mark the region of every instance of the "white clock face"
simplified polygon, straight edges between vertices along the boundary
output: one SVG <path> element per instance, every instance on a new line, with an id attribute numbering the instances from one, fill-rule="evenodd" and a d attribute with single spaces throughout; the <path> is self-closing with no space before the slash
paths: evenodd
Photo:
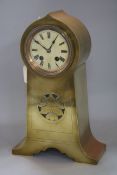
<path id="1" fill-rule="evenodd" d="M 35 34 L 32 39 L 30 45 L 30 56 L 31 56 L 29 61 L 37 67 L 38 67 L 44 70 L 44 71 L 51 72 L 58 71 L 64 68 L 65 65 L 68 60 L 69 54 L 69 48 L 67 40 L 58 32 L 54 30 L 50 29 L 44 29 Z"/>

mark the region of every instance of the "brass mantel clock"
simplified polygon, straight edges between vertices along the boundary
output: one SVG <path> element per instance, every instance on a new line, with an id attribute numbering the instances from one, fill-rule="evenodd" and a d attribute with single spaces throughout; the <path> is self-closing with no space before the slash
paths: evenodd
<path id="1" fill-rule="evenodd" d="M 21 51 L 22 57 L 27 68 L 27 134 L 23 141 L 13 149 L 13 154 L 27 155 L 31 155 L 50 148 L 55 148 L 64 153 L 76 161 L 81 162 L 96 164 L 102 155 L 105 149 L 105 145 L 96 140 L 93 136 L 90 129 L 88 117 L 87 91 L 86 82 L 86 66 L 85 62 L 90 52 L 91 40 L 88 32 L 84 25 L 78 20 L 62 11 L 59 11 L 50 13 L 43 18 L 36 21 L 29 26 L 24 33 L 21 42 Z"/>

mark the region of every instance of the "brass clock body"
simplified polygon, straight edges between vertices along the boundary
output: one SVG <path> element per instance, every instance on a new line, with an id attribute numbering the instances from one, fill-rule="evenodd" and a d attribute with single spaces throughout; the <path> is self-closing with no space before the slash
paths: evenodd
<path id="1" fill-rule="evenodd" d="M 105 144 L 101 143 L 94 138 L 91 132 L 88 116 L 88 108 L 86 74 L 86 64 L 85 62 L 90 52 L 91 44 L 90 36 L 85 26 L 77 19 L 69 15 L 62 11 L 58 11 L 50 13 L 43 18 L 36 21 L 29 26 L 24 33 L 21 42 L 21 52 L 23 60 L 27 68 L 27 134 L 23 141 L 13 148 L 13 154 L 27 155 L 31 155 L 50 148 L 55 148 L 64 153 L 76 161 L 81 162 L 96 164 L 102 155 L 105 149 Z"/>

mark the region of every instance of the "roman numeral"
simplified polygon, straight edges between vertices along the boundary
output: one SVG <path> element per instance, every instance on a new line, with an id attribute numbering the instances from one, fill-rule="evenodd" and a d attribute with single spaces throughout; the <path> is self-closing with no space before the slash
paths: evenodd
<path id="1" fill-rule="evenodd" d="M 64 44 L 66 42 L 62 42 L 58 45 L 60 46 Z"/>
<path id="2" fill-rule="evenodd" d="M 39 58 L 39 55 L 35 55 L 34 58 L 36 60 L 40 59 Z"/>
<path id="3" fill-rule="evenodd" d="M 43 60 L 41 60 L 40 65 L 43 66 Z"/>
<path id="4" fill-rule="evenodd" d="M 55 63 L 58 68 L 60 69 L 60 68 L 57 63 Z"/>
<path id="5" fill-rule="evenodd" d="M 50 32 L 47 32 L 47 37 L 50 38 Z"/>
<path id="6" fill-rule="evenodd" d="M 48 69 L 51 69 L 51 66 L 49 62 L 48 65 Z"/>
<path id="7" fill-rule="evenodd" d="M 42 34 L 39 34 L 39 36 L 40 36 L 43 41 L 44 39 Z"/>
<path id="8" fill-rule="evenodd" d="M 32 49 L 32 51 L 37 51 L 37 49 Z"/>
<path id="9" fill-rule="evenodd" d="M 59 58 L 63 63 L 65 60 L 65 58 L 61 57 Z"/>
<path id="10" fill-rule="evenodd" d="M 61 50 L 61 53 L 67 53 L 67 50 Z"/>

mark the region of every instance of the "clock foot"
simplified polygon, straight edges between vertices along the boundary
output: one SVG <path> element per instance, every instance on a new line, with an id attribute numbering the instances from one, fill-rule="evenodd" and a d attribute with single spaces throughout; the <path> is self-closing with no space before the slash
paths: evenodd
<path id="1" fill-rule="evenodd" d="M 44 147 L 43 141 L 41 144 L 41 142 L 37 140 L 33 140 L 28 138 L 24 138 L 21 142 L 12 149 L 12 154 L 19 155 L 24 155 L 28 156 L 41 152 L 39 151 L 43 151 L 48 148 Z"/>
<path id="2" fill-rule="evenodd" d="M 106 145 L 97 141 L 97 140 L 92 137 L 93 138 L 89 137 L 91 138 L 86 142 L 88 143 L 85 143 L 85 146 L 82 146 L 80 142 L 67 144 L 60 144 L 56 145 L 56 150 L 57 148 L 60 152 L 65 154 L 72 159 L 77 162 L 82 163 L 95 164 L 93 165 L 97 164 L 100 159 L 105 151 L 106 147 Z"/>
<path id="3" fill-rule="evenodd" d="M 85 140 L 80 143 L 81 150 L 82 150 L 84 155 L 88 158 L 90 158 L 88 159 L 94 161 L 90 163 L 95 164 L 97 164 L 99 160 L 100 160 L 104 153 L 106 149 L 106 144 L 102 143 L 95 139 L 91 133 L 90 134 L 88 138 L 87 136 L 87 140 L 85 136 Z"/>
<path id="4" fill-rule="evenodd" d="M 24 155 L 29 156 L 41 152 L 39 151 L 44 151 L 48 149 L 49 148 L 54 148 L 58 150 L 62 153 L 66 155 L 77 162 L 83 163 L 96 164 L 97 164 L 99 160 L 103 154 L 105 150 L 105 144 L 103 144 L 94 139 L 93 137 L 93 135 L 83 147 L 80 142 L 74 143 L 68 143 L 64 144 L 54 143 L 54 145 L 50 142 L 37 140 L 33 140 L 28 138 L 26 138 L 20 142 L 17 146 L 13 148 L 12 153 L 16 155 Z"/>

